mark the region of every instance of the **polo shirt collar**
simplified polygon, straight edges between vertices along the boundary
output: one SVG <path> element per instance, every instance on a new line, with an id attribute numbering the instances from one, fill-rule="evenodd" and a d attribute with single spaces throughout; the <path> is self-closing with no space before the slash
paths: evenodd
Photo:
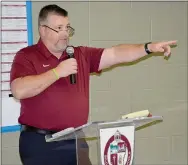
<path id="1" fill-rule="evenodd" d="M 48 58 L 53 55 L 47 48 L 42 41 L 41 38 L 40 38 L 37 44 L 38 47 L 40 52 L 42 53 L 40 54 L 42 54 L 46 57 Z"/>

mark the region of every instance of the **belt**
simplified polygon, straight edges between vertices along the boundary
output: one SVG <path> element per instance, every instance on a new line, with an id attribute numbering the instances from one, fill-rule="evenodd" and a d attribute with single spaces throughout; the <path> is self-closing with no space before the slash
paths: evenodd
<path id="1" fill-rule="evenodd" d="M 22 125 L 21 127 L 21 131 L 32 132 L 34 132 L 45 135 L 57 133 L 59 131 L 53 131 L 49 130 L 41 129 L 34 127 L 26 125 Z"/>

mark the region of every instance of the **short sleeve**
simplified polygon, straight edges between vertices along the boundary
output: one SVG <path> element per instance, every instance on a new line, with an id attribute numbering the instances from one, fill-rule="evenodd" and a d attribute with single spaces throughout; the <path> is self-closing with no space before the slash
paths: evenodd
<path id="1" fill-rule="evenodd" d="M 36 72 L 34 66 L 33 66 L 31 61 L 27 58 L 26 53 L 23 51 L 21 50 L 17 52 L 15 56 L 11 67 L 10 74 L 10 84 L 14 79 L 30 75 L 32 75 L 36 74 Z"/>
<path id="2" fill-rule="evenodd" d="M 86 47 L 82 47 L 82 48 L 84 55 L 89 63 L 90 74 L 91 73 L 99 73 L 102 72 L 98 70 L 99 68 L 99 66 L 102 54 L 104 50 L 104 48 L 87 47 Z"/>

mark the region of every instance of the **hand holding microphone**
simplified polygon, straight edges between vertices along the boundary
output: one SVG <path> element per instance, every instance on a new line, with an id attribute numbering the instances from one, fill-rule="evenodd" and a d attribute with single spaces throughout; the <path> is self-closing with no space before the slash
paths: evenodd
<path id="1" fill-rule="evenodd" d="M 70 75 L 70 80 L 71 84 L 75 84 L 76 82 L 76 78 L 75 74 L 77 73 L 77 62 L 75 58 L 74 57 L 74 51 L 73 47 L 67 47 L 66 51 L 69 58 L 69 59 L 62 61 L 55 69 L 59 76 L 60 77 L 66 77 Z"/>

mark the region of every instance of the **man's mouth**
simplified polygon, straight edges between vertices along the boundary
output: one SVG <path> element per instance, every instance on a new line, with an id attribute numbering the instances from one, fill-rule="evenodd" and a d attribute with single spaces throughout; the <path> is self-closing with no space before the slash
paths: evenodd
<path id="1" fill-rule="evenodd" d="M 59 39 L 62 40 L 67 41 L 67 38 L 61 38 L 63 39 Z"/>

